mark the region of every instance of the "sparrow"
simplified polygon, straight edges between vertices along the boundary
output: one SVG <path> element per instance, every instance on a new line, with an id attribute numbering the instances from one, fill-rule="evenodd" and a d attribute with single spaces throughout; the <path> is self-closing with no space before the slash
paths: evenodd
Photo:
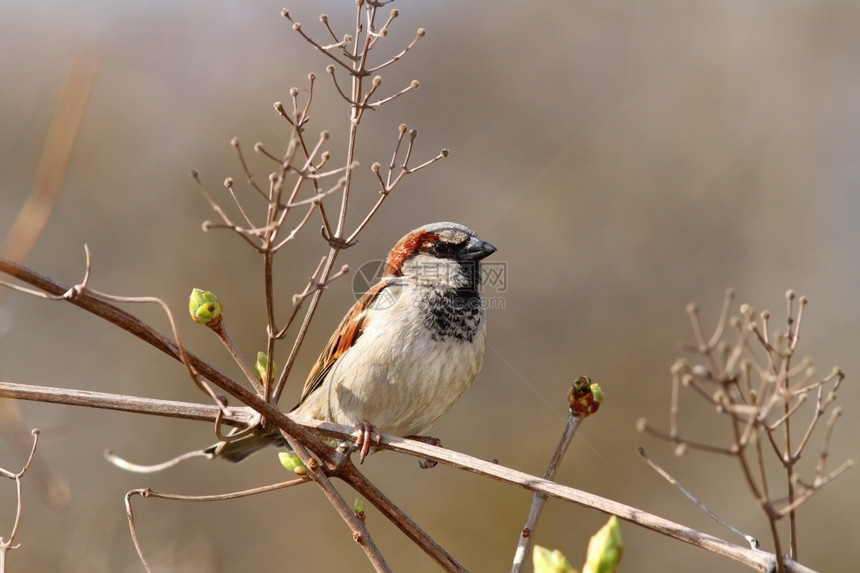
<path id="1" fill-rule="evenodd" d="M 289 413 L 296 419 L 313 419 L 360 427 L 359 444 L 362 462 L 369 451 L 373 431 L 434 441 L 423 436 L 459 399 L 472 384 L 483 363 L 486 335 L 485 307 L 480 294 L 480 261 L 497 250 L 466 226 L 449 222 L 439 222 L 422 226 L 405 235 L 388 254 L 381 279 L 353 305 L 332 335 L 307 377 L 299 402 Z M 211 456 L 237 462 L 268 445 L 285 446 L 285 441 L 278 431 L 220 442 L 204 451 Z"/>

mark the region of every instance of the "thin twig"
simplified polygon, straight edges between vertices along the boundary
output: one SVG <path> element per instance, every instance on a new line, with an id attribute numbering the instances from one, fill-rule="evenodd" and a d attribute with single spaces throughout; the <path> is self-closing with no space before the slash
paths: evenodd
<path id="1" fill-rule="evenodd" d="M 728 530 L 747 541 L 750 545 L 750 549 L 759 549 L 759 543 L 754 537 L 747 534 L 725 521 L 717 515 L 671 475 L 650 458 L 642 447 L 638 447 L 637 452 L 649 465 L 653 469 L 671 484 L 674 486 L 692 502 L 710 517 Z"/>
<path id="2" fill-rule="evenodd" d="M 535 493 L 525 525 L 521 531 L 512 567 L 511 573 L 519 573 L 523 568 L 526 558 L 529 554 L 534 541 L 534 534 L 541 514 L 547 499 L 547 495 L 542 493 Z M 570 408 L 566 424 L 550 462 L 544 474 L 544 480 L 554 481 L 556 473 L 567 450 L 578 428 L 580 422 L 584 417 L 575 415 Z"/>
<path id="3" fill-rule="evenodd" d="M 268 195 L 257 183 L 255 177 L 248 167 L 241 145 L 239 138 L 235 137 L 231 140 L 230 144 L 236 149 L 242 170 L 245 175 L 247 184 L 253 188 L 263 199 L 268 199 Z"/>
<path id="4" fill-rule="evenodd" d="M 377 572 L 390 573 L 391 570 L 374 541 L 363 520 L 359 519 L 351 507 L 334 487 L 324 469 L 317 460 L 311 457 L 307 449 L 302 442 L 287 434 L 283 434 L 293 451 L 300 456 L 306 467 L 310 478 L 314 480 L 326 496 L 331 504 L 352 531 L 353 540 L 360 546 Z M 332 467 L 340 467 L 344 462 L 332 462 Z M 344 455 L 338 451 L 337 455 Z"/>
<path id="5" fill-rule="evenodd" d="M 418 42 L 422 38 L 426 35 L 426 31 L 422 28 L 419 28 L 410 44 L 399 53 L 390 59 L 374 67 L 367 69 L 368 73 L 375 73 L 380 70 L 393 64 L 405 56 L 407 52 L 413 48 Z"/>
<path id="6" fill-rule="evenodd" d="M 147 571 L 152 571 L 151 567 L 145 558 L 137 532 L 132 507 L 132 497 L 137 496 L 144 498 L 150 498 L 189 502 L 210 502 L 236 499 L 287 488 L 309 482 L 309 478 L 300 477 L 292 480 L 231 493 L 210 495 L 196 495 L 192 496 L 166 493 L 153 490 L 148 488 L 131 490 L 125 494 L 125 503 L 130 532 L 134 544 L 139 558 Z"/>
<path id="7" fill-rule="evenodd" d="M 349 461 L 337 475 L 367 499 L 385 516 L 420 547 L 446 571 L 453 572 L 466 572 L 465 568 L 460 564 L 440 545 L 426 533 L 395 504 L 391 501 L 362 474 Z"/>
<path id="8" fill-rule="evenodd" d="M 240 349 L 233 340 L 226 328 L 225 320 L 222 315 L 218 321 L 213 325 L 209 329 L 218 336 L 234 360 L 240 367 L 246 378 L 260 396 L 264 395 L 265 391 L 256 374 L 248 363 Z"/>
<path id="9" fill-rule="evenodd" d="M 0 469 L 0 477 L 3 477 L 14 480 L 16 485 L 16 497 L 17 501 L 15 518 L 8 539 L 0 538 L 0 573 L 5 573 L 6 567 L 6 553 L 11 549 L 16 549 L 20 546 L 15 544 L 15 538 L 17 535 L 21 520 L 23 508 L 22 484 L 22 478 L 29 468 L 34 459 L 38 443 L 38 439 L 40 432 L 36 427 L 31 432 L 33 440 L 28 457 L 21 470 L 14 474 L 6 470 Z"/>

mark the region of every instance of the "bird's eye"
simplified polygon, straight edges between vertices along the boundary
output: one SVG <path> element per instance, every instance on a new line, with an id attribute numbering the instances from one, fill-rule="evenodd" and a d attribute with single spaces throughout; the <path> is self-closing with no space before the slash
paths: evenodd
<path id="1" fill-rule="evenodd" d="M 432 244 L 429 249 L 430 253 L 438 257 L 451 257 L 461 245 L 443 241 L 437 241 Z"/>

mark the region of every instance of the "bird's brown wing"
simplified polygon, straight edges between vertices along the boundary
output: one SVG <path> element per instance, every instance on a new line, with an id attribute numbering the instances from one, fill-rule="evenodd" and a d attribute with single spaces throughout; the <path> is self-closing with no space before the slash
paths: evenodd
<path id="1" fill-rule="evenodd" d="M 296 408 L 303 403 L 308 396 L 320 386 L 328 373 L 339 358 L 354 345 L 363 332 L 368 314 L 368 309 L 391 284 L 383 281 L 376 284 L 361 297 L 351 308 L 337 328 L 311 370 L 304 386 L 300 401 Z"/>

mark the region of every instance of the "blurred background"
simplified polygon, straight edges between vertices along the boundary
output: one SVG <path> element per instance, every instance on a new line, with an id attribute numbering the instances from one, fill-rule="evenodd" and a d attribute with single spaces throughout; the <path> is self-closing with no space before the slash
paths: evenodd
<path id="1" fill-rule="evenodd" d="M 396 3 L 401 14 L 378 53 L 390 58 L 424 26 L 428 36 L 384 76 L 383 91 L 391 93 L 419 78 L 421 88 L 365 118 L 359 143 L 363 171 L 353 192 L 353 226 L 377 197 L 369 165 L 389 160 L 398 123 L 420 129 L 415 158 L 428 159 L 446 146 L 451 158 L 407 178 L 340 262 L 356 268 L 383 255 L 405 232 L 430 221 L 453 220 L 469 225 L 499 249 L 491 260 L 507 264 L 502 306 L 489 312 L 489 344 L 484 368 L 471 390 L 434 430 L 445 446 L 541 475 L 564 425 L 567 387 L 583 373 L 600 382 L 607 396 L 599 414 L 582 425 L 557 480 L 739 543 L 646 466 L 634 451 L 640 445 L 719 514 L 772 549 L 769 533 L 734 460 L 695 452 L 676 459 L 670 446 L 635 430 L 638 417 L 667 428 L 671 364 L 681 354 L 676 343 L 693 339 L 684 305 L 697 301 L 707 326 L 715 323 L 726 287 L 782 325 L 787 288 L 810 297 L 799 348 L 825 374 L 836 364 L 848 373 L 828 464 L 855 457 L 860 404 L 858 224 L 860 213 L 860 5 L 853 2 L 585 1 Z M 290 130 L 271 108 L 312 71 L 319 77 L 309 130 L 330 129 L 332 156 L 343 159 L 347 113 L 323 71 L 329 62 L 292 31 L 279 2 L 3 2 L 0 24 L 0 236 L 6 233 L 30 191 L 42 147 L 70 65 L 81 54 L 93 55 L 101 65 L 56 209 L 26 264 L 69 285 L 82 278 L 85 242 L 93 253 L 93 287 L 113 294 L 162 296 L 181 315 L 194 285 L 219 293 L 234 337 L 250 357 L 265 344 L 261 266 L 245 243 L 227 232 L 201 232 L 201 221 L 215 217 L 187 174 L 197 168 L 212 192 L 221 195 L 223 178 L 243 179 L 230 137 L 280 153 Z M 155 463 L 214 441 L 209 425 L 63 406 L 21 403 L 25 426 L 42 429 L 40 454 L 72 490 L 66 509 L 52 510 L 25 480 L 23 517 L 9 571 L 142 571 L 128 533 L 122 498 L 127 489 L 144 487 L 188 495 L 226 492 L 287 479 L 273 451 L 238 465 L 197 459 L 151 477 L 124 473 L 103 460 L 105 448 L 138 463 Z M 243 500 L 205 504 L 136 500 L 138 528 L 145 551 L 158 571 L 204 572 L 249 570 L 368 571 L 370 566 L 338 517 L 312 485 Z M 176 362 L 74 307 L 11 293 L 6 297 L 0 342 L 0 380 L 206 402 Z M 528 492 L 442 466 L 422 472 L 414 459 L 387 453 L 370 457 L 363 469 L 381 488 L 471 571 L 507 571 L 532 498 Z M 860 472 L 852 469 L 799 510 L 800 561 L 819 571 L 847 571 L 860 560 L 854 537 L 860 513 Z M 624 523 L 626 571 L 747 571 L 733 562 Z M 579 566 L 589 537 L 606 519 L 595 511 L 551 500 L 535 537 L 538 544 L 561 549 Z M 326 293 L 281 405 L 292 407 L 312 362 L 353 299 L 350 276 Z M 325 252 L 316 215 L 299 241 L 280 255 L 276 272 L 280 317 Z M 435 564 L 369 507 L 368 524 L 395 571 L 435 571 Z M 326 40 L 317 15 L 326 11 L 339 34 L 351 31 L 354 2 L 302 2 L 287 6 L 310 35 Z M 728 426 L 699 400 L 682 405 L 682 427 L 717 444 L 729 444 Z M 210 332 L 182 323 L 188 347 L 234 376 L 240 374 Z M 7 536 L 14 518 L 14 484 L 0 483 L 0 534 Z M 130 309 L 167 332 L 166 320 L 153 308 Z M 6 444 L 0 444 L 0 466 L 14 470 L 20 463 Z M 262 182 L 272 165 L 255 158 L 251 166 Z M 820 432 L 807 450 L 809 477 L 820 441 Z"/>

